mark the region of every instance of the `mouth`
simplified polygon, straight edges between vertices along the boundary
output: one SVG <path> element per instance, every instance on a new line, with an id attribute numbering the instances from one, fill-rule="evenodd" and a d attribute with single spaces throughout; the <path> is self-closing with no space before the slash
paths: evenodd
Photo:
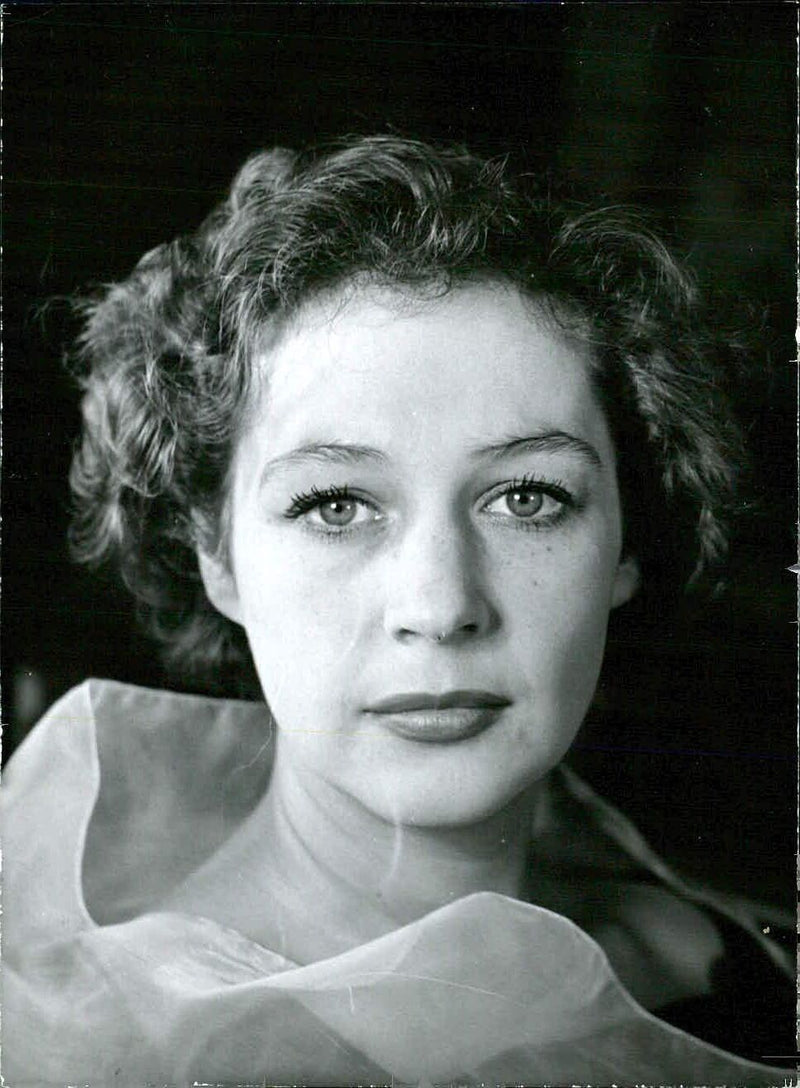
<path id="1" fill-rule="evenodd" d="M 507 698 L 487 691 L 452 691 L 437 694 L 423 693 L 405 693 L 390 696 L 367 707 L 368 713 L 375 716 L 390 731 L 403 738 L 428 743 L 450 743 L 470 738 L 491 726 L 511 703 Z"/>

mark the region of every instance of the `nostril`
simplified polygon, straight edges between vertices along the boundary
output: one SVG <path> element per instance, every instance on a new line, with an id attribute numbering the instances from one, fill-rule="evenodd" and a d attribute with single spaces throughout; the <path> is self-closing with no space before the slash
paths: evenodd
<path id="1" fill-rule="evenodd" d="M 436 643 L 444 643 L 467 636 L 478 634 L 481 629 L 480 624 L 471 622 L 446 630 L 428 633 L 423 630 L 415 630 L 411 628 L 403 627 L 397 629 L 395 636 L 400 642 L 421 637 L 429 639 Z"/>
<path id="2" fill-rule="evenodd" d="M 437 633 L 434 637 L 434 642 L 441 643 L 447 642 L 476 634 L 480 631 L 480 624 L 473 622 L 459 625 L 448 631 Z"/>
<path id="3" fill-rule="evenodd" d="M 481 598 L 470 600 L 437 602 L 424 595 L 421 600 L 401 601 L 399 605 L 388 605 L 383 620 L 384 630 L 397 641 L 406 643 L 420 639 L 443 645 L 475 640 L 493 632 L 498 622 L 498 616 L 485 599 Z"/>

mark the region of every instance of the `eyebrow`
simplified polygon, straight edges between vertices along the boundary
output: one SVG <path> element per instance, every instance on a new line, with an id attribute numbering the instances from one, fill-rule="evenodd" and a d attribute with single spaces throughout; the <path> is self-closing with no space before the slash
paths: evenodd
<path id="1" fill-rule="evenodd" d="M 474 459 L 486 458 L 497 460 L 510 456 L 528 453 L 547 453 L 568 452 L 576 455 L 596 468 L 603 468 L 603 462 L 596 448 L 584 440 L 563 431 L 556 430 L 524 437 L 511 437 L 499 442 L 474 448 L 470 453 Z M 386 464 L 389 457 L 383 452 L 373 447 L 335 442 L 315 442 L 302 445 L 267 462 L 262 470 L 260 481 L 262 486 L 277 472 L 295 465 L 308 463 L 351 465 L 370 461 Z"/>
<path id="2" fill-rule="evenodd" d="M 595 468 L 603 468 L 602 458 L 596 448 L 588 442 L 564 431 L 556 430 L 525 437 L 510 437 L 500 442 L 476 448 L 471 452 L 475 458 L 488 457 L 494 460 L 525 453 L 551 453 L 566 452 L 575 454 Z"/>
<path id="3" fill-rule="evenodd" d="M 331 464 L 351 465 L 370 460 L 385 463 L 388 459 L 382 451 L 372 447 L 334 442 L 321 442 L 304 444 L 267 462 L 262 471 L 260 480 L 261 486 L 275 473 L 282 469 L 309 462 L 315 462 L 321 464 Z"/>

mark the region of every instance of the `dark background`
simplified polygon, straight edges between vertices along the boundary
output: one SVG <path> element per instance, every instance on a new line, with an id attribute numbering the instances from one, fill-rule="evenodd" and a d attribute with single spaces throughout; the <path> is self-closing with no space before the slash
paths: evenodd
<path id="1" fill-rule="evenodd" d="M 696 615 L 691 608 L 644 638 L 628 635 L 612 652 L 616 683 L 605 682 L 573 760 L 593 783 L 637 818 L 655 845 L 689 869 L 762 899 L 793 902 L 795 825 L 795 584 L 786 568 L 795 561 L 795 7 L 785 3 L 530 4 L 504 6 L 88 4 L 6 6 L 4 53 L 5 229 L 3 539 L 3 677 L 6 756 L 52 698 L 91 674 L 157 686 L 164 682 L 153 647 L 136 633 L 129 601 L 110 576 L 92 577 L 71 567 L 66 552 L 68 462 L 78 426 L 77 395 L 61 364 L 64 337 L 71 331 L 59 298 L 126 274 L 144 250 L 199 223 L 249 152 L 275 142 L 292 145 L 350 132 L 397 131 L 425 138 L 460 140 L 485 153 L 511 152 L 535 169 L 554 170 L 612 201 L 644 205 L 716 292 L 718 321 L 750 331 L 754 368 L 738 399 L 757 465 L 755 493 L 762 517 L 741 529 L 734 543 L 731 592 Z"/>

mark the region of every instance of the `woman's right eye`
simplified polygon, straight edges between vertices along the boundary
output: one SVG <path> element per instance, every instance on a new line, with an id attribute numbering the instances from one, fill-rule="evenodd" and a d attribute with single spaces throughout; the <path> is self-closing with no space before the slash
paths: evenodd
<path id="1" fill-rule="evenodd" d="M 294 495 L 285 516 L 292 520 L 302 519 L 313 527 L 323 532 L 335 534 L 339 531 L 350 529 L 358 525 L 379 520 L 380 515 L 374 505 L 365 499 L 351 495 L 346 488 L 320 490 L 313 487 L 309 492 Z"/>
<path id="2" fill-rule="evenodd" d="M 308 512 L 308 519 L 313 520 L 312 515 L 318 515 L 321 522 L 330 527 L 346 527 L 356 522 L 359 514 L 365 512 L 364 505 L 353 499 L 334 498 L 323 502 Z"/>

